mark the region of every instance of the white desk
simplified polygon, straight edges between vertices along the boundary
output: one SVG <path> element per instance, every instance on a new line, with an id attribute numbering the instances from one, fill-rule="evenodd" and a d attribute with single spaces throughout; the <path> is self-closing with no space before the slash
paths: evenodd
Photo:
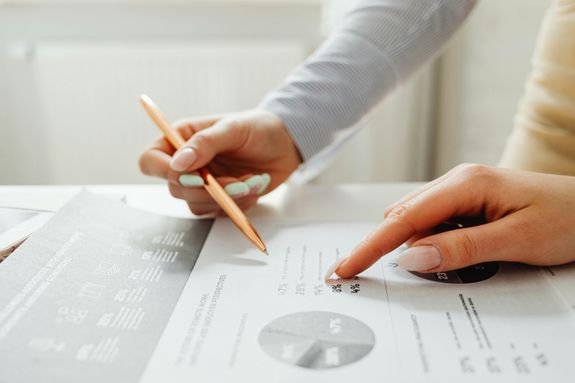
<path id="1" fill-rule="evenodd" d="M 525 370 L 517 367 L 518 353 L 522 367 L 527 360 L 535 371 L 529 382 L 539 381 L 548 374 L 564 378 L 554 380 L 568 383 L 570 362 L 567 351 L 575 338 L 572 312 L 565 302 L 575 308 L 574 265 L 549 269 L 550 279 L 536 269 L 504 264 L 491 281 L 478 288 L 464 284 L 452 286 L 420 279 L 395 268 L 392 263 L 381 264 L 381 269 L 371 268 L 362 280 L 361 295 L 337 295 L 329 289 L 317 300 L 310 292 L 316 273 L 312 267 L 307 299 L 293 292 L 287 295 L 276 293 L 276 276 L 281 275 L 284 260 L 292 265 L 289 283 L 301 280 L 298 273 L 305 269 L 305 257 L 296 251 L 276 253 L 294 255 L 279 255 L 265 269 L 257 266 L 267 264 L 244 253 L 232 255 L 226 252 L 226 241 L 208 239 L 202 248 L 206 255 L 196 267 L 202 272 L 189 279 L 148 363 L 144 382 L 156 382 L 168 376 L 174 381 L 189 381 L 190 376 L 213 377 L 213 360 L 222 361 L 220 350 L 232 350 L 241 343 L 232 339 L 242 339 L 244 350 L 257 350 L 258 375 L 252 373 L 256 353 L 244 352 L 235 372 L 246 378 L 272 377 L 270 381 L 308 381 L 302 378 L 314 376 L 318 381 L 349 380 L 358 376 L 358 370 L 343 368 L 321 373 L 291 368 L 288 363 L 278 364 L 262 354 L 263 347 L 255 344 L 259 333 L 273 334 L 272 319 L 319 311 L 338 312 L 334 303 L 349 308 L 344 311 L 374 330 L 379 339 L 395 339 L 395 342 L 380 342 L 373 352 L 379 354 L 369 373 L 361 377 L 367 381 L 381 381 L 374 373 L 394 376 L 412 376 L 422 378 L 401 381 L 445 381 L 445 366 L 450 368 L 448 377 L 468 377 L 469 354 L 484 377 L 489 376 L 494 381 L 515 381 Z M 265 198 L 249 214 L 254 218 L 287 218 L 310 220 L 355 220 L 365 222 L 360 233 L 337 225 L 314 232 L 330 243 L 342 238 L 351 243 L 359 241 L 367 222 L 379 222 L 387 205 L 414 188 L 416 184 L 389 184 L 385 185 L 285 186 Z M 168 215 L 191 217 L 186 204 L 171 197 L 164 186 L 90 186 L 89 190 L 101 194 L 125 195 L 128 205 Z M 0 205 L 54 210 L 61 206 L 82 188 L 78 186 L 5 186 L 0 188 Z M 197 327 L 189 318 L 202 317 L 202 329 L 221 334 L 205 346 L 201 337 L 193 347 L 204 347 L 205 364 L 174 365 L 181 350 L 196 350 L 184 345 L 182 334 L 196 334 Z M 507 375 L 494 375 L 479 364 L 493 359 L 494 354 Z M 213 226 L 214 238 L 220 238 L 227 223 L 223 220 Z M 275 237 L 276 247 L 288 250 L 292 239 Z M 213 311 L 205 309 L 202 296 L 209 297 Z M 313 230 L 313 224 L 304 228 L 294 225 L 292 230 Z M 228 307 L 224 315 L 216 316 L 221 307 Z M 296 231 L 292 238 L 308 235 Z M 258 293 L 258 300 L 244 298 Z M 226 376 L 226 365 L 222 365 L 222 376 Z M 221 295 L 226 280 L 226 295 Z M 547 354 L 552 360 L 547 368 Z"/>
<path id="2" fill-rule="evenodd" d="M 249 210 L 249 217 L 273 217 L 315 219 L 378 220 L 382 218 L 385 208 L 406 193 L 412 190 L 419 184 L 413 183 L 401 184 L 361 184 L 329 186 L 319 185 L 283 186 L 263 198 L 257 206 Z M 88 190 L 98 193 L 117 195 L 125 195 L 127 203 L 132 206 L 162 214 L 183 217 L 191 217 L 192 215 L 183 201 L 174 199 L 169 193 L 164 185 L 101 185 L 97 186 L 86 186 Z M 19 207 L 54 210 L 60 207 L 82 188 L 82 186 L 0 186 L 0 207 Z"/>

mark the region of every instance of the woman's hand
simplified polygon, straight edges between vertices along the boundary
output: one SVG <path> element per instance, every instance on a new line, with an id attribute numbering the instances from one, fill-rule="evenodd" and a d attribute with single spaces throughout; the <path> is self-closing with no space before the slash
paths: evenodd
<path id="1" fill-rule="evenodd" d="M 204 180 L 195 171 L 202 167 L 207 166 L 237 203 L 240 208 L 245 209 L 256 203 L 258 197 L 272 190 L 284 182 L 301 163 L 301 158 L 289 134 L 278 117 L 269 112 L 260 109 L 220 116 L 187 119 L 174 124 L 177 130 L 188 143 L 177 152 L 163 136 L 159 138 L 140 156 L 140 169 L 144 174 L 168 179 L 170 192 L 175 197 L 185 200 L 194 214 L 204 214 L 218 211 L 219 207 L 202 187 Z"/>
<path id="2" fill-rule="evenodd" d="M 349 257 L 342 260 L 334 266 L 336 274 L 342 278 L 349 278 L 368 268 L 380 258 L 407 241 L 410 246 L 401 256 L 399 263 L 404 269 L 421 272 L 435 272 L 452 270 L 487 261 L 505 261 L 520 262 L 535 265 L 557 265 L 575 260 L 575 177 L 562 176 L 520 171 L 514 171 L 478 165 L 461 165 L 403 198 L 387 209 L 383 223 L 356 248 Z M 455 217 L 471 217 L 484 217 L 486 224 L 435 234 L 433 228 Z"/>

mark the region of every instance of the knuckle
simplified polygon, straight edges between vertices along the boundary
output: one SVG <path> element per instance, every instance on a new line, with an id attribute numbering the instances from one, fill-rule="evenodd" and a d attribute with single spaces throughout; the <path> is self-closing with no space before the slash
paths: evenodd
<path id="1" fill-rule="evenodd" d="M 464 181 L 474 182 L 483 181 L 487 181 L 492 180 L 495 173 L 494 172 L 493 168 L 485 165 L 477 164 L 464 164 L 460 171 L 463 177 Z"/>
<path id="2" fill-rule="evenodd" d="M 390 209 L 388 214 L 388 218 L 398 220 L 403 219 L 407 216 L 409 208 L 409 205 L 405 204 L 402 204 L 395 206 Z"/>
<path id="3" fill-rule="evenodd" d="M 249 209 L 255 205 L 257 201 L 258 200 L 250 199 L 249 201 L 238 203 L 238 207 L 243 211 L 245 211 Z"/>
<path id="4" fill-rule="evenodd" d="M 205 148 L 209 147 L 213 144 L 212 140 L 210 136 L 202 132 L 199 132 L 193 136 L 191 140 L 194 144 L 195 149 L 202 151 Z"/>
<path id="5" fill-rule="evenodd" d="M 207 207 L 204 205 L 197 204 L 188 201 L 187 204 L 190 210 L 194 215 L 198 215 L 199 216 L 203 215 L 217 211 L 217 207 Z"/>
<path id="6" fill-rule="evenodd" d="M 409 204 L 401 204 L 391 208 L 387 214 L 385 218 L 389 220 L 395 221 L 397 223 L 408 226 L 410 230 L 415 231 L 415 229 L 411 219 L 411 208 Z"/>
<path id="7" fill-rule="evenodd" d="M 384 213 L 384 218 L 387 218 L 396 205 L 394 204 L 395 205 L 390 205 L 385 208 Z"/>
<path id="8" fill-rule="evenodd" d="M 183 195 L 182 190 L 183 187 L 170 183 L 169 182 L 168 187 L 169 191 L 172 196 L 173 197 L 179 199 L 183 199 L 182 196 Z"/>
<path id="9" fill-rule="evenodd" d="M 167 174 L 165 174 L 165 179 L 171 184 L 172 184 L 176 186 L 182 186 L 179 181 L 179 178 L 181 174 L 172 170 L 168 170 Z"/>
<path id="10" fill-rule="evenodd" d="M 225 122 L 225 126 L 227 130 L 232 131 L 236 131 L 241 130 L 242 126 L 242 123 L 236 119 L 227 119 Z"/>
<path id="11" fill-rule="evenodd" d="M 191 212 L 195 215 L 201 215 L 205 214 L 205 211 L 202 209 L 191 204 L 188 205 Z"/>
<path id="12" fill-rule="evenodd" d="M 456 260 L 458 264 L 463 265 L 470 265 L 474 264 L 478 262 L 477 258 L 478 252 L 477 245 L 473 237 L 468 234 L 465 230 L 460 231 L 462 232 L 456 233 L 456 237 L 454 242 L 455 246 L 455 254 L 450 254 L 453 260 Z"/>

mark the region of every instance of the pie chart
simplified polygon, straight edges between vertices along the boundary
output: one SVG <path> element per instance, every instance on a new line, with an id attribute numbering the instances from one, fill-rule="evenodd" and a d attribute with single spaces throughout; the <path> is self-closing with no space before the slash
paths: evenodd
<path id="1" fill-rule="evenodd" d="M 278 318 L 272 321 L 261 330 L 258 339 L 259 344 L 266 354 L 279 361 L 294 366 L 310 369 L 327 369 L 340 367 L 354 363 L 368 355 L 375 345 L 375 336 L 372 330 L 364 323 L 354 318 L 342 314 L 322 311 L 310 311 L 289 314 Z"/>

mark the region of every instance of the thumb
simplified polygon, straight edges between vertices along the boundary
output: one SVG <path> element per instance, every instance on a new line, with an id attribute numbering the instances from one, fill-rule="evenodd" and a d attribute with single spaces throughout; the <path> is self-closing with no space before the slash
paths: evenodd
<path id="1" fill-rule="evenodd" d="M 223 152 L 232 151 L 240 147 L 245 141 L 246 129 L 241 129 L 237 123 L 232 121 L 221 120 L 211 127 L 201 130 L 193 135 L 186 143 L 186 144 L 175 153 L 170 163 L 170 167 L 177 172 L 192 171 L 207 165 L 216 155 Z"/>
<path id="2" fill-rule="evenodd" d="M 494 261 L 518 261 L 525 258 L 531 250 L 525 246 L 528 241 L 510 241 L 510 238 L 517 238 L 518 216 L 510 215 L 496 221 L 473 227 L 454 230 L 433 235 L 419 240 L 401 255 L 399 262 L 400 267 L 410 271 L 425 272 L 437 272 L 455 270 L 480 263 Z"/>

